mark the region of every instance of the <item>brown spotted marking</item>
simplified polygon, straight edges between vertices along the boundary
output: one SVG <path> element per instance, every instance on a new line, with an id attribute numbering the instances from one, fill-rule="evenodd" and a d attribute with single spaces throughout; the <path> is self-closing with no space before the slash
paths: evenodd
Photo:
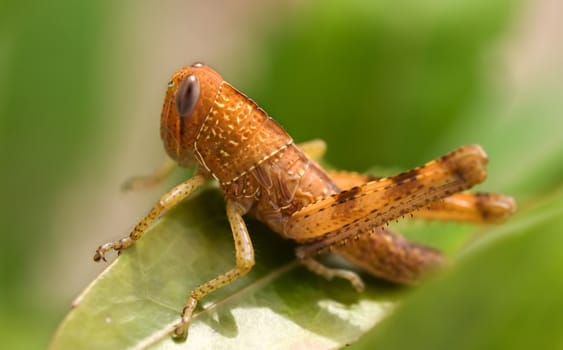
<path id="1" fill-rule="evenodd" d="M 359 186 L 354 186 L 356 187 L 353 187 L 348 190 L 344 190 L 340 192 L 336 195 L 336 201 L 339 205 L 349 200 L 351 200 L 355 199 L 358 194 L 362 192 Z"/>

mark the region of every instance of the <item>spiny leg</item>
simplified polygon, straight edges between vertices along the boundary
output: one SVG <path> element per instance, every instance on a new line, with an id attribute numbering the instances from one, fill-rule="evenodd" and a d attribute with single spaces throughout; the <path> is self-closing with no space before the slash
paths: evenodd
<path id="1" fill-rule="evenodd" d="M 208 294 L 236 280 L 249 272 L 254 264 L 254 252 L 248 231 L 243 218 L 243 211 L 237 203 L 229 200 L 226 207 L 227 215 L 231 228 L 235 245 L 236 262 L 236 266 L 227 272 L 201 285 L 191 292 L 188 300 L 182 312 L 181 320 L 174 326 L 174 336 L 180 338 L 186 338 L 187 332 L 193 313 L 199 301 Z"/>
<path id="2" fill-rule="evenodd" d="M 123 191 L 142 190 L 148 189 L 153 187 L 163 182 L 172 172 L 177 166 L 177 164 L 172 158 L 167 158 L 158 169 L 151 174 L 144 176 L 135 176 L 130 178 L 124 182 L 121 188 Z"/>
<path id="3" fill-rule="evenodd" d="M 414 218 L 442 220 L 462 222 L 479 223 L 500 223 L 505 221 L 516 209 L 516 204 L 513 198 L 508 196 L 493 193 L 473 192 L 460 192 L 432 203 L 411 213 Z M 329 176 L 341 189 L 346 190 L 374 180 L 372 176 L 351 172 L 329 172 Z"/>
<path id="4" fill-rule="evenodd" d="M 438 266 L 442 265 L 445 259 L 439 251 L 407 240 L 383 227 L 376 227 L 366 234 L 356 235 L 350 240 L 341 242 L 341 246 L 331 247 L 331 251 L 343 257 L 355 265 L 372 275 L 393 282 L 405 284 L 414 284 L 426 273 Z M 310 252 L 305 246 L 297 248 L 296 253 L 303 265 L 311 271 L 329 280 L 336 277 L 348 280 L 356 290 L 361 291 L 364 286 L 360 276 L 352 271 L 327 267 L 306 254 L 318 255 L 316 251 Z M 375 177 L 353 172 L 339 172 L 328 172 L 329 177 L 336 183 L 338 187 L 344 190 L 379 179 Z"/>
<path id="5" fill-rule="evenodd" d="M 155 206 L 151 210 L 133 229 L 129 236 L 113 242 L 109 242 L 100 246 L 96 251 L 94 258 L 95 261 L 105 260 L 105 253 L 111 250 L 121 251 L 132 245 L 136 240 L 140 239 L 149 226 L 165 211 L 173 207 L 192 193 L 196 189 L 205 183 L 208 179 L 203 175 L 198 173 L 196 175 L 175 187 L 162 196 Z"/>
<path id="6" fill-rule="evenodd" d="M 486 176 L 485 166 L 487 159 L 481 147 L 474 145 L 460 148 L 423 166 L 395 176 L 379 179 L 330 196 L 313 203 L 294 213 L 284 225 L 284 235 L 299 242 L 314 241 L 329 246 L 347 237 L 354 232 L 365 232 L 370 228 L 386 225 L 388 221 L 396 219 L 428 204 L 464 190 L 484 180 Z"/>
<path id="7" fill-rule="evenodd" d="M 484 180 L 486 176 L 485 166 L 487 158 L 480 146 L 465 146 L 423 166 L 395 176 L 376 180 L 358 187 L 354 187 L 316 202 L 295 213 L 284 227 L 286 235 L 305 244 L 297 249 L 297 256 L 303 261 L 329 250 L 335 250 L 372 273 L 390 280 L 411 284 L 429 266 L 438 265 L 442 255 L 432 250 L 409 242 L 380 227 L 386 223 L 430 203 L 470 187 Z M 364 252 L 352 243 L 353 248 L 344 248 L 348 243 L 362 241 L 369 250 Z M 374 250 L 379 258 L 374 260 L 373 264 L 362 261 L 373 253 L 369 249 Z M 330 268 L 319 269 L 317 265 L 312 267 L 323 275 L 330 276 Z M 395 271 L 386 267 L 388 262 L 392 268 L 396 264 L 400 270 Z"/>

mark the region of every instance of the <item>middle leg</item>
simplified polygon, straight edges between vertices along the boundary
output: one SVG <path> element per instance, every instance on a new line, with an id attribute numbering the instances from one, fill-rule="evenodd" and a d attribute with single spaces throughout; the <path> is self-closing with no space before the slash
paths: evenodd
<path id="1" fill-rule="evenodd" d="M 255 262 L 253 246 L 245 223 L 242 216 L 244 213 L 238 204 L 229 200 L 226 207 L 227 215 L 231 228 L 235 245 L 236 266 L 225 273 L 201 285 L 191 292 L 188 300 L 183 309 L 181 319 L 174 327 L 174 336 L 180 338 L 185 338 L 187 335 L 187 331 L 192 318 L 193 313 L 199 301 L 208 294 L 240 278 L 250 271 Z"/>

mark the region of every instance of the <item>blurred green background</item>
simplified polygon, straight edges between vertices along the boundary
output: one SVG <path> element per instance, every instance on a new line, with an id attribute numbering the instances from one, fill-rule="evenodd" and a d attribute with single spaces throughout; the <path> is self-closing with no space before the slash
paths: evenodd
<path id="1" fill-rule="evenodd" d="M 217 69 L 227 80 L 254 99 L 289 131 L 297 142 L 322 137 L 329 145 L 327 160 L 337 168 L 362 171 L 376 167 L 402 169 L 415 166 L 465 143 L 482 143 L 490 156 L 490 178 L 482 188 L 516 196 L 523 216 L 538 203 L 547 203 L 552 213 L 561 213 L 561 201 L 549 202 L 560 191 L 563 177 L 563 35 L 562 6 L 556 1 L 388 1 L 220 1 L 86 1 L 54 0 L 49 2 L 4 0 L 0 4 L 0 138 L 2 199 L 0 238 L 0 348 L 44 348 L 75 296 L 104 268 L 91 262 L 92 250 L 100 243 L 123 235 L 140 217 L 160 192 L 121 194 L 118 187 L 128 176 L 150 172 L 164 157 L 159 138 L 159 116 L 165 85 L 175 68 L 201 60 Z M 561 220 L 551 219 L 555 237 L 561 237 Z M 542 258 L 542 251 L 529 251 L 529 262 Z M 560 252 L 553 271 L 562 273 L 563 263 Z M 542 235 L 531 227 L 529 235 Z M 539 284 L 554 282 L 540 277 Z M 533 270 L 533 263 L 520 268 Z M 525 288 L 510 293 L 527 293 Z"/>

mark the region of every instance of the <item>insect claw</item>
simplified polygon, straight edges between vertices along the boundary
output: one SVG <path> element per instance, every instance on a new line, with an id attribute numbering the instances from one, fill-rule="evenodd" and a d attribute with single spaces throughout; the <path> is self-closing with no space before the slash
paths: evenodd
<path id="1" fill-rule="evenodd" d="M 174 328 L 171 334 L 172 339 L 176 342 L 177 342 L 181 343 L 186 341 L 188 334 L 188 330 L 190 323 L 183 320 L 180 321 L 173 326 Z"/>
<path id="2" fill-rule="evenodd" d="M 173 331 L 171 332 L 171 336 L 175 342 L 184 342 L 187 338 L 188 334 L 188 330 L 192 319 L 193 311 L 197 305 L 197 300 L 192 296 L 182 311 L 180 320 L 173 326 Z"/>
<path id="3" fill-rule="evenodd" d="M 352 280 L 350 281 L 354 289 L 358 292 L 362 292 L 365 288 L 365 286 L 363 282 L 359 277 L 357 280 Z"/>
<path id="4" fill-rule="evenodd" d="M 100 260 L 104 260 L 102 261 L 107 262 L 106 257 L 105 259 L 104 253 L 99 250 L 101 249 L 98 249 L 95 254 L 93 258 L 94 261 L 99 262 Z"/>
<path id="5" fill-rule="evenodd" d="M 179 323 L 174 326 L 174 330 L 171 334 L 172 339 L 176 342 L 180 342 L 179 343 L 183 342 L 187 339 L 188 331 L 187 325 L 186 325 L 182 323 Z"/>

